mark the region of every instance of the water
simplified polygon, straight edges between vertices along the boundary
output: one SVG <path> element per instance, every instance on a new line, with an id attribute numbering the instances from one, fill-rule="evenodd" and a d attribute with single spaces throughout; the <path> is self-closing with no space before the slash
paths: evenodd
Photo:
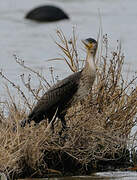
<path id="1" fill-rule="evenodd" d="M 137 5 L 137 1 L 135 0 L 129 1 L 131 0 L 114 0 L 116 1 L 108 0 L 74 0 L 76 1 L 68 0 L 48 0 L 50 1 L 44 0 L 25 0 L 21 1 L 15 0 L 6 0 L 1 2 L 0 9 L 0 35 L 1 39 L 0 44 L 0 69 L 2 69 L 10 79 L 20 84 L 19 78 L 19 74 L 28 73 L 17 64 L 16 65 L 13 55 L 15 53 L 24 60 L 26 64 L 36 69 L 42 71 L 42 69 L 49 79 L 49 67 L 51 66 L 51 62 L 48 62 L 47 59 L 52 58 L 59 57 L 60 52 L 53 41 L 53 39 L 57 40 L 56 29 L 61 28 L 68 38 L 72 33 L 72 27 L 75 26 L 77 34 L 79 39 L 83 39 L 88 37 L 92 37 L 97 38 L 98 33 L 100 24 L 99 10 L 101 15 L 103 31 L 103 35 L 107 33 L 111 43 L 110 48 L 113 48 L 117 40 L 121 40 L 126 59 L 126 69 L 131 70 L 129 76 L 131 76 L 132 72 L 135 72 L 137 63 L 136 59 L 137 55 L 136 46 L 137 48 L 136 34 L 137 26 L 136 21 L 137 13 L 136 9 Z M 68 13 L 70 17 L 70 21 L 63 21 L 52 23 L 44 24 L 40 24 L 33 22 L 24 19 L 24 15 L 32 8 L 44 4 L 52 4 L 57 5 L 62 8 Z M 70 74 L 70 72 L 64 63 L 53 62 L 52 65 L 56 71 L 57 74 L 62 78 Z M 83 44 L 79 43 L 78 47 L 81 49 Z M 3 93 L 3 89 L 0 85 L 0 92 Z M 83 51 L 80 55 L 82 56 Z"/>
<path id="2" fill-rule="evenodd" d="M 123 172 L 117 171 L 119 172 L 106 172 L 96 173 L 90 176 L 77 176 L 73 177 L 57 178 L 45 178 L 39 179 L 41 178 L 33 179 L 29 178 L 24 180 L 136 180 L 137 178 L 137 173 L 135 172 Z"/>

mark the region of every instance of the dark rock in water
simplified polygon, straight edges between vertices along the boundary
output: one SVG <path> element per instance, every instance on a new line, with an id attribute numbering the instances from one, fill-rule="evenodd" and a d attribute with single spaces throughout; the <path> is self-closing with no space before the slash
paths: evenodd
<path id="1" fill-rule="evenodd" d="M 59 8 L 55 6 L 47 5 L 43 6 L 42 6 L 35 8 L 29 12 L 27 14 L 25 17 L 25 18 L 41 22 L 49 22 L 61 20 L 65 19 L 69 19 L 68 15 L 62 10 Z"/>

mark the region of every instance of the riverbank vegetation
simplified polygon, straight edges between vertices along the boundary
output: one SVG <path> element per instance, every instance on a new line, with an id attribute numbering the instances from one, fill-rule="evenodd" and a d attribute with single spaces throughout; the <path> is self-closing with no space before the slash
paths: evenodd
<path id="1" fill-rule="evenodd" d="M 127 168 L 136 165 L 137 161 L 135 147 L 137 144 L 137 131 L 130 132 L 137 124 L 136 114 L 137 112 L 137 77 L 135 76 L 130 80 L 125 79 L 122 74 L 122 70 L 124 62 L 124 56 L 121 51 L 120 43 L 117 42 L 116 48 L 111 53 L 109 50 L 109 45 L 107 36 L 106 34 L 100 42 L 101 45 L 96 59 L 97 69 L 97 76 L 91 94 L 70 108 L 67 113 L 65 118 L 67 123 L 68 128 L 63 133 L 61 138 L 58 133 L 61 128 L 60 121 L 56 120 L 55 125 L 55 131 L 53 135 L 50 128 L 50 124 L 45 120 L 36 126 L 33 122 L 24 128 L 20 128 L 20 121 L 26 117 L 27 117 L 28 111 L 32 109 L 35 103 L 40 97 L 51 85 L 43 75 L 27 66 L 24 61 L 15 56 L 16 63 L 30 72 L 26 80 L 25 74 L 20 76 L 24 86 L 31 95 L 31 99 L 30 100 L 23 90 L 15 83 L 10 80 L 2 71 L 0 72 L 1 76 L 6 82 L 7 93 L 8 97 L 5 101 L 0 103 L 0 171 L 5 172 L 12 180 L 16 177 L 41 177 L 69 175 L 79 175 L 88 174 L 94 171 L 101 170 L 108 170 L 108 168 L 116 169 L 121 168 Z M 74 72 L 78 71 L 83 66 L 84 61 L 80 60 L 77 45 L 77 41 L 75 33 L 73 32 L 72 38 L 67 40 L 62 31 L 57 31 L 57 33 L 59 40 L 56 44 L 62 51 L 62 58 L 58 58 L 55 60 L 64 60 L 70 69 Z M 11 94 L 11 86 L 15 89 L 20 96 L 19 100 Z M 31 79 L 34 73 L 36 79 L 37 76 L 38 87 L 33 86 Z M 50 70 L 53 84 L 57 81 L 52 68 Z"/>

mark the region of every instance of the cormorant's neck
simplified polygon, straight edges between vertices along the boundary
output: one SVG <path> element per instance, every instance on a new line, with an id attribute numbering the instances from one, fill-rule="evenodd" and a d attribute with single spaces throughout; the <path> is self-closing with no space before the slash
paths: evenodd
<path id="1" fill-rule="evenodd" d="M 95 60 L 95 55 L 93 53 L 89 52 L 87 53 L 86 64 L 87 67 L 90 71 L 95 72 L 96 71 Z"/>

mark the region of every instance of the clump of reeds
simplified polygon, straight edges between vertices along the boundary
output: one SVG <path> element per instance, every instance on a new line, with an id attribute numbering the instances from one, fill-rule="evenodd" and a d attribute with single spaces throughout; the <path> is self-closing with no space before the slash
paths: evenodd
<path id="1" fill-rule="evenodd" d="M 16 84 L 12 82 L 1 72 L 1 76 L 11 85 L 14 87 L 21 96 L 24 107 L 20 104 L 20 98 L 18 103 L 16 102 L 8 88 L 9 102 L 2 103 L 6 109 L 6 116 L 4 113 L 3 106 L 1 106 L 0 115 L 0 171 L 6 172 L 10 177 L 9 178 L 30 176 L 37 177 L 45 177 L 49 175 L 61 175 L 70 173 L 75 174 L 84 174 L 89 172 L 93 169 L 98 169 L 102 161 L 103 162 L 110 162 L 120 166 L 122 163 L 130 162 L 128 149 L 131 138 L 131 130 L 136 124 L 137 102 L 137 92 L 136 81 L 137 77 L 135 77 L 129 82 L 125 81 L 122 75 L 122 69 L 124 61 L 124 57 L 121 51 L 121 47 L 118 45 L 116 49 L 111 53 L 108 52 L 108 39 L 104 35 L 101 54 L 97 60 L 97 74 L 96 81 L 90 95 L 70 108 L 66 114 L 67 130 L 63 132 L 62 137 L 59 136 L 58 133 L 61 127 L 60 122 L 56 120 L 55 127 L 55 133 L 52 134 L 46 120 L 35 126 L 34 124 L 28 125 L 24 128 L 21 128 L 19 122 L 27 116 L 27 111 L 33 109 L 34 104 L 31 100 L 31 104 L 25 94 Z M 24 62 L 15 56 L 16 62 L 24 68 L 29 70 L 31 73 L 26 81 L 24 75 L 21 76 L 22 82 L 32 95 L 34 101 L 39 99 L 41 94 L 51 85 L 42 74 L 26 66 Z M 79 70 L 84 62 L 79 60 L 77 48 L 75 32 L 69 42 L 61 31 L 57 31 L 60 43 L 56 42 L 63 52 L 64 59 L 71 70 L 75 72 Z M 31 79 L 33 73 L 38 77 L 39 85 L 36 89 L 31 85 Z M 51 76 L 55 83 L 53 72 L 51 68 Z M 134 136 L 134 143 L 136 140 L 135 132 L 132 137 Z M 132 143 L 132 150 L 134 149 L 134 145 Z"/>

